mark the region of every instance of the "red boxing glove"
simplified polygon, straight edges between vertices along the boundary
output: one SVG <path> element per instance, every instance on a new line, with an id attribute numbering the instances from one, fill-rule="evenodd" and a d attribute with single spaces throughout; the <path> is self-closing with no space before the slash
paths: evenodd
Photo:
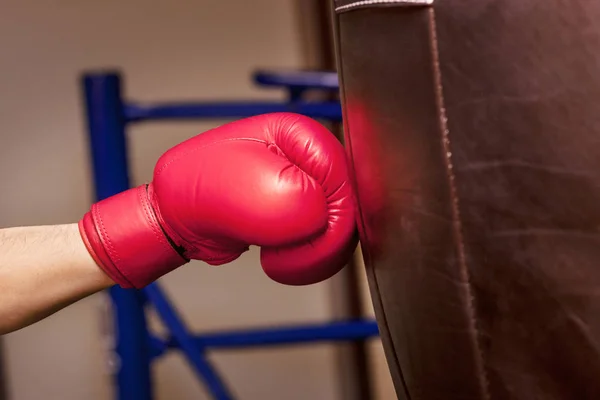
<path id="1" fill-rule="evenodd" d="M 338 272 L 345 264 L 357 245 L 355 230 L 355 207 L 344 148 L 324 126 L 309 118 L 291 113 L 278 113 L 258 116 L 233 122 L 198 135 L 172 148 L 162 155 L 156 165 L 152 183 L 131 189 L 94 204 L 78 225 L 84 242 L 97 263 L 116 283 L 125 288 L 141 288 L 192 259 L 201 260 L 213 266 L 234 261 L 252 245 L 261 246 L 261 264 L 266 274 L 275 281 L 291 285 L 311 284 L 327 279 Z"/>

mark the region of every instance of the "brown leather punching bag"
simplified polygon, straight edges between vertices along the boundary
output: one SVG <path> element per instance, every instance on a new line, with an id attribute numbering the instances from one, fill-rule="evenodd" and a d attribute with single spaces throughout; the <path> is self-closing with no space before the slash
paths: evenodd
<path id="1" fill-rule="evenodd" d="M 332 0 L 346 142 L 353 164 L 360 209 L 360 233 L 372 296 L 388 361 L 399 399 L 417 400 L 563 400 L 600 399 L 600 1 L 594 0 Z"/>

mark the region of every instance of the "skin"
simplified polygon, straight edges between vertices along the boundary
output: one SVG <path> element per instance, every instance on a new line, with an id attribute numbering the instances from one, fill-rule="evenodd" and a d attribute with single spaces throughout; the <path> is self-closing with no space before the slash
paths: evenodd
<path id="1" fill-rule="evenodd" d="M 66 225 L 0 228 L 0 335 L 15 331 L 37 322 L 70 305 L 90 295 L 110 287 L 115 284 L 97 265 L 88 252 L 80 236 L 77 224 L 64 224 Z"/>

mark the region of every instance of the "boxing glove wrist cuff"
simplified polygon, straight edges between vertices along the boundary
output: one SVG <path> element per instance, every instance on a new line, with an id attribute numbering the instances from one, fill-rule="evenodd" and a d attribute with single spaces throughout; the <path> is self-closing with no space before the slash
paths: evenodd
<path id="1" fill-rule="evenodd" d="M 124 288 L 142 288 L 167 273 L 189 261 L 183 257 L 176 251 L 163 231 L 149 200 L 145 184 L 136 188 L 128 190 L 94 204 L 79 223 L 80 233 L 89 252 L 99 266 L 119 285 Z"/>

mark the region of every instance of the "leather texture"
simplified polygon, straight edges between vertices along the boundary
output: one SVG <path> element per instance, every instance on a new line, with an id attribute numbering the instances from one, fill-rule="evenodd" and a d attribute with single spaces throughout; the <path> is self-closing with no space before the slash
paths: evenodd
<path id="1" fill-rule="evenodd" d="M 164 234 L 150 202 L 147 185 L 142 185 L 113 196 L 94 204 L 79 222 L 79 229 L 85 245 L 96 262 L 112 280 L 124 288 L 142 288 L 159 277 L 184 264 L 188 261 L 177 252 Z"/>
<path id="2" fill-rule="evenodd" d="M 121 285 L 142 287 L 190 259 L 202 260 L 211 265 L 221 265 L 235 260 L 252 245 L 261 246 L 261 264 L 266 274 L 277 282 L 292 285 L 312 284 L 334 276 L 347 262 L 357 245 L 355 217 L 356 207 L 343 145 L 324 126 L 309 118 L 292 113 L 275 113 L 239 120 L 200 134 L 170 149 L 159 158 L 154 171 L 153 180 L 135 203 L 133 191 L 142 192 L 139 187 L 96 204 L 81 222 L 83 235 L 92 253 Z M 157 228 L 165 233 L 157 236 Z"/>
<path id="3" fill-rule="evenodd" d="M 399 398 L 415 400 L 600 399 L 600 301 L 597 296 L 600 283 L 600 82 L 597 66 L 600 56 L 600 2 L 537 0 L 435 0 L 432 6 L 368 6 L 340 9 L 335 14 L 335 37 L 344 111 L 345 132 L 359 204 L 359 230 L 373 300 L 387 358 Z"/>

